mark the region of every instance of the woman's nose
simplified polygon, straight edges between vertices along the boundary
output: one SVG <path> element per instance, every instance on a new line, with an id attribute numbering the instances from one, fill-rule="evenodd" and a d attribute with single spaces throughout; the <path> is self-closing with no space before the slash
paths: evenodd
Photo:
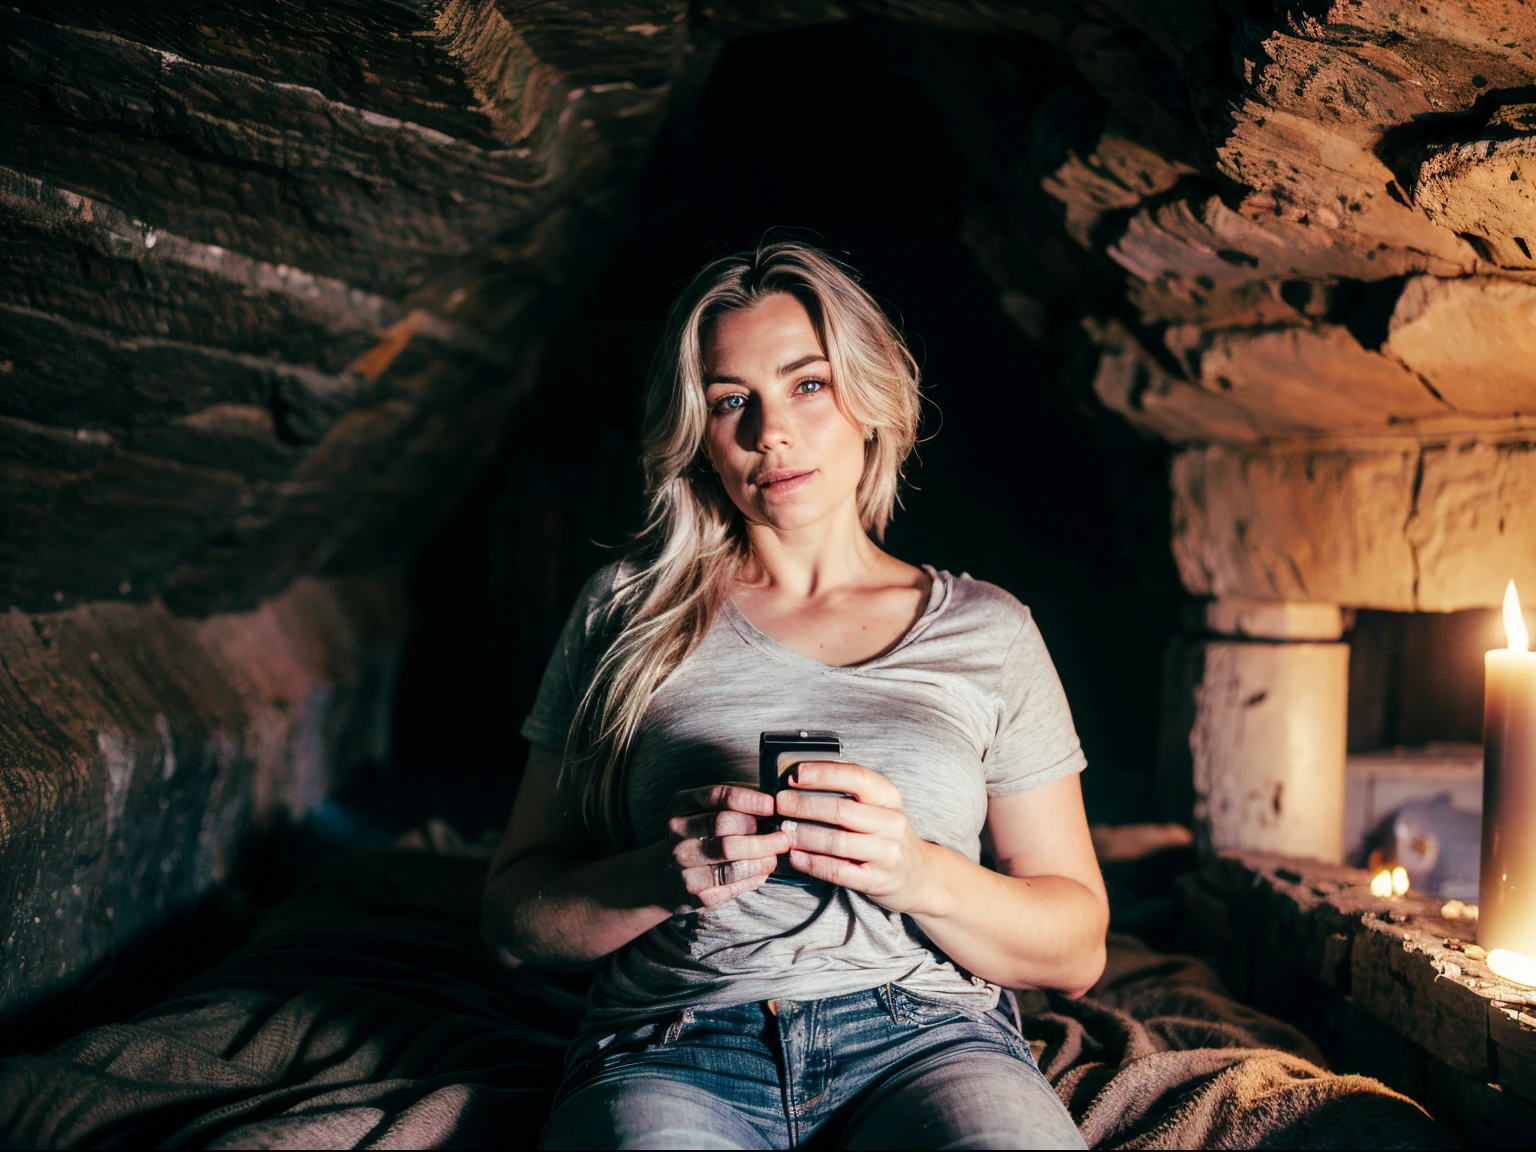
<path id="1" fill-rule="evenodd" d="M 772 403 L 760 406 L 759 426 L 756 437 L 758 450 L 765 451 L 776 448 L 780 449 L 790 446 L 793 442 L 793 432 L 791 416 L 786 406 Z"/>

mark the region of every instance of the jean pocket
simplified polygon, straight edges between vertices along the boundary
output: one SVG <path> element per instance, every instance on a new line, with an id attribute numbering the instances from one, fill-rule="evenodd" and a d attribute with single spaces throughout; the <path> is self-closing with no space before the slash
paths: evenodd
<path id="1" fill-rule="evenodd" d="M 955 1020 L 977 1020 L 977 1016 L 958 1007 L 952 1002 L 916 993 L 898 985 L 887 985 L 893 1015 L 897 1021 L 921 1027 L 926 1027 Z"/>
<path id="2" fill-rule="evenodd" d="M 670 1017 L 637 1025 L 613 1034 L 579 1038 L 567 1058 L 567 1070 L 589 1065 L 608 1065 L 634 1056 L 665 1049 L 678 1042 L 694 1022 L 695 1014 L 693 1009 L 684 1009 Z"/>

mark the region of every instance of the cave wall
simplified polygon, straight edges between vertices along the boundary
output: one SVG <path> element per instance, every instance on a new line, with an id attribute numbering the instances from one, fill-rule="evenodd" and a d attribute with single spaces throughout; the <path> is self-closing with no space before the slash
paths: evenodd
<path id="1" fill-rule="evenodd" d="M 693 48 L 680 4 L 505 6 L 485 0 L 409 3 L 26 3 L 0 10 L 0 605 L 0 863 L 7 910 L 0 964 L 0 1014 L 10 1017 L 109 968 L 115 953 L 228 878 L 254 835 L 300 819 L 360 765 L 387 760 L 392 688 L 407 622 L 400 566 L 506 436 L 510 414 L 535 385 L 551 318 L 577 301 L 622 217 L 623 178 L 642 154 L 680 74 L 707 67 L 708 44 Z"/>
<path id="2" fill-rule="evenodd" d="M 310 811 L 354 767 L 386 755 L 391 689 L 403 615 L 399 581 L 387 575 L 301 579 L 249 610 L 194 618 L 173 615 L 162 606 L 100 601 L 31 616 L 13 607 L 0 624 L 0 835 L 3 839 L 5 934 L 0 943 L 0 1016 L 15 1016 L 53 990 L 83 981 L 105 957 L 231 879 L 244 843 Z"/>
<path id="3" fill-rule="evenodd" d="M 1063 364 L 1101 403 L 1149 433 L 1185 447 L 1173 469 L 1173 546 L 1185 587 L 1197 595 L 1328 601 L 1389 610 L 1443 611 L 1497 605 L 1509 577 L 1536 587 L 1536 519 L 1525 514 L 1536 478 L 1532 412 L 1536 407 L 1536 166 L 1536 16 L 1521 2 L 1145 3 L 1111 0 L 1080 6 L 1029 6 L 999 19 L 1070 59 L 1077 75 L 1054 91 L 1029 98 L 1031 76 L 1001 38 L 904 37 L 899 48 L 946 108 L 977 187 L 970 241 L 1022 326 L 1060 347 L 1079 328 L 1093 350 Z"/>

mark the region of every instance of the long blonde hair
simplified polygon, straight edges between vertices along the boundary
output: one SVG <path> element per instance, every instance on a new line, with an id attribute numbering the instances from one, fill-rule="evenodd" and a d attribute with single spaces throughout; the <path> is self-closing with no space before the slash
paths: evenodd
<path id="1" fill-rule="evenodd" d="M 575 790 L 586 825 L 599 842 L 617 850 L 633 843 L 625 799 L 628 752 L 652 696 L 700 642 L 749 552 L 742 516 L 705 460 L 703 448 L 707 421 L 703 356 L 711 325 L 723 315 L 750 308 L 776 292 L 791 295 L 805 307 L 829 360 L 836 404 L 865 434 L 865 464 L 856 495 L 863 529 L 880 539 L 898 501 L 901 468 L 916 440 L 920 407 L 918 366 L 901 335 L 851 273 L 823 251 L 798 242 L 776 242 L 711 262 L 693 278 L 671 309 L 646 390 L 642 458 L 649 499 L 648 517 L 631 559 L 622 566 L 599 630 L 602 650 L 577 709 L 567 743 L 562 782 Z"/>

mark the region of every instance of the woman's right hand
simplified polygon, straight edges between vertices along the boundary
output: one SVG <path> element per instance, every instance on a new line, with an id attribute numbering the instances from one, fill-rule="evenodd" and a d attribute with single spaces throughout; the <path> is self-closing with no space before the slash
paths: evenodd
<path id="1" fill-rule="evenodd" d="M 712 909 L 761 886 L 775 867 L 777 856 L 789 850 L 789 837 L 781 831 L 759 833 L 759 822 L 775 816 L 773 796 L 742 785 L 716 785 L 680 791 L 673 796 L 668 823 L 668 837 L 657 846 L 665 851 L 658 882 L 662 890 L 661 904 L 679 913 Z"/>

